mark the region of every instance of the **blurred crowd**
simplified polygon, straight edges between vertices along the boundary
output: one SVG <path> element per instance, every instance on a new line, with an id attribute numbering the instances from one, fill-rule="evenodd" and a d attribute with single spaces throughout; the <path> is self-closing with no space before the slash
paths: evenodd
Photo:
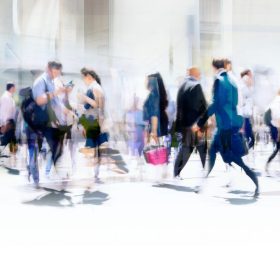
<path id="1" fill-rule="evenodd" d="M 29 87 L 18 89 L 16 84 L 12 82 L 7 83 L 6 90 L 0 97 L 0 117 L 1 157 L 17 155 L 24 145 L 27 151 L 26 163 L 28 178 L 34 182 L 35 187 L 40 188 L 40 165 L 39 158 L 43 156 L 45 163 L 45 176 L 51 176 L 67 147 L 71 160 L 71 174 L 79 171 L 78 152 L 91 159 L 95 181 L 100 181 L 100 165 L 109 163 L 115 172 L 125 174 L 130 171 L 122 157 L 122 153 L 126 153 L 131 160 L 145 158 L 147 164 L 166 166 L 173 164 L 173 176 L 178 179 L 193 152 L 198 152 L 202 166 L 206 171 L 204 177 L 208 176 L 215 164 L 217 152 L 221 155 L 226 165 L 238 164 L 251 179 L 255 186 L 254 196 L 259 195 L 259 185 L 256 173 L 244 162 L 243 157 L 253 152 L 258 143 L 273 143 L 273 148 L 265 166 L 266 172 L 269 172 L 270 163 L 277 155 L 280 149 L 280 93 L 271 80 L 273 73 L 270 69 L 262 67 L 244 69 L 238 73 L 233 70 L 232 61 L 220 57 L 212 61 L 214 78 L 211 85 L 212 89 L 210 97 L 206 92 L 200 69 L 194 66 L 186 70 L 185 77 L 172 89 L 177 98 L 171 98 L 171 89 L 166 86 L 160 73 L 155 73 L 147 76 L 145 84 L 147 94 L 144 103 L 136 94 L 132 94 L 131 105 L 120 113 L 123 117 L 121 124 L 114 123 L 114 116 L 108 112 L 107 103 L 110 95 L 104 93 L 101 79 L 95 70 L 88 68 L 81 68 L 80 79 L 83 83 L 85 90 L 77 89 L 74 81 L 66 81 L 62 73 L 62 64 L 57 61 L 49 61 L 45 70 Z M 125 141 L 125 151 L 120 152 L 115 146 L 116 137 L 112 137 L 115 126 Z M 202 186 L 197 186 L 198 193 Z M 18 95 L 17 102 L 14 95 Z M 83 146 L 78 145 L 83 142 Z"/>

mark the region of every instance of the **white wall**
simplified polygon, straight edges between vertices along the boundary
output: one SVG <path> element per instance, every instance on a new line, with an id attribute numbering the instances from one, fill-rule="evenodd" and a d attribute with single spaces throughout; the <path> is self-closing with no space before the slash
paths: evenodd
<path id="1" fill-rule="evenodd" d="M 257 1 L 245 0 L 233 0 L 233 53 L 234 59 L 237 63 L 239 65 L 247 67 L 251 65 L 259 64 L 273 67 L 279 71 L 280 69 L 280 58 L 279 54 L 280 40 L 280 1 L 276 0 L 261 0 Z"/>
<path id="2" fill-rule="evenodd" d="M 195 9 L 195 1 L 186 1 L 180 0 L 174 1 L 152 0 L 148 1 L 138 0 L 114 0 L 113 13 L 111 53 L 113 60 L 113 67 L 117 67 L 129 72 L 142 73 L 148 73 L 156 71 L 160 71 L 164 74 L 172 74 L 173 70 L 175 75 L 184 72 L 189 62 L 188 53 L 187 22 L 187 15 L 197 12 Z M 170 60 L 170 55 L 173 56 L 173 68 Z"/>

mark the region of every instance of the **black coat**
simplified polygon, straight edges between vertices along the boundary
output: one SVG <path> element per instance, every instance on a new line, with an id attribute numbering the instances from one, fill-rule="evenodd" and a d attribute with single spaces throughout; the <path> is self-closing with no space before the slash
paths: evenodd
<path id="1" fill-rule="evenodd" d="M 192 127 L 202 115 L 206 112 L 207 108 L 207 103 L 204 96 L 201 86 L 198 81 L 190 77 L 186 79 L 186 80 L 180 88 L 178 92 L 177 99 L 177 115 L 175 124 L 176 126 L 176 131 L 179 132 L 184 128 L 188 127 Z"/>

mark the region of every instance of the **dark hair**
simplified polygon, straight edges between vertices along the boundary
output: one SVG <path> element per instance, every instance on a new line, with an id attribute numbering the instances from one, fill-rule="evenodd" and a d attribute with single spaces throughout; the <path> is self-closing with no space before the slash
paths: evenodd
<path id="1" fill-rule="evenodd" d="M 162 77 L 160 73 L 156 73 L 148 76 L 149 84 L 150 86 L 155 80 L 157 83 L 157 84 L 160 100 L 160 113 L 164 118 L 165 114 L 167 118 L 166 109 L 168 105 L 168 98 L 167 94 Z"/>
<path id="2" fill-rule="evenodd" d="M 7 83 L 6 88 L 7 91 L 11 91 L 9 90 L 11 89 L 16 86 L 15 85 L 14 83 Z"/>
<path id="3" fill-rule="evenodd" d="M 98 74 L 93 70 L 86 68 L 82 68 L 81 70 L 81 74 L 84 76 L 90 75 L 93 79 L 95 79 L 98 84 L 101 85 L 101 80 Z"/>
<path id="4" fill-rule="evenodd" d="M 48 64 L 48 68 L 50 69 L 54 69 L 61 70 L 62 68 L 62 64 L 60 62 L 56 61 L 49 61 Z"/>
<path id="5" fill-rule="evenodd" d="M 225 68 L 226 59 L 222 59 L 218 58 L 220 59 L 213 59 L 212 64 L 213 67 L 217 69 Z"/>
<path id="6" fill-rule="evenodd" d="M 251 74 L 251 70 L 249 69 L 247 69 L 243 71 L 240 73 L 241 78 L 242 78 L 247 75 L 249 75 L 250 72 Z"/>

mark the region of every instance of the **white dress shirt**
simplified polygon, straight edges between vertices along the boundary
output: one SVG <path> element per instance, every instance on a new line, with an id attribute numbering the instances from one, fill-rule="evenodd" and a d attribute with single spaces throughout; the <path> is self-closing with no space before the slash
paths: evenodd
<path id="1" fill-rule="evenodd" d="M 16 105 L 11 93 L 9 91 L 5 91 L 3 95 L 1 96 L 0 101 L 0 127 L 6 125 L 9 119 L 10 120 L 15 120 L 16 112 Z"/>
<path id="2" fill-rule="evenodd" d="M 254 89 L 251 85 L 251 87 L 247 86 L 245 82 L 243 80 L 240 89 L 241 94 L 242 98 L 242 102 L 241 107 L 243 117 L 248 118 L 253 116 L 254 106 Z"/>

